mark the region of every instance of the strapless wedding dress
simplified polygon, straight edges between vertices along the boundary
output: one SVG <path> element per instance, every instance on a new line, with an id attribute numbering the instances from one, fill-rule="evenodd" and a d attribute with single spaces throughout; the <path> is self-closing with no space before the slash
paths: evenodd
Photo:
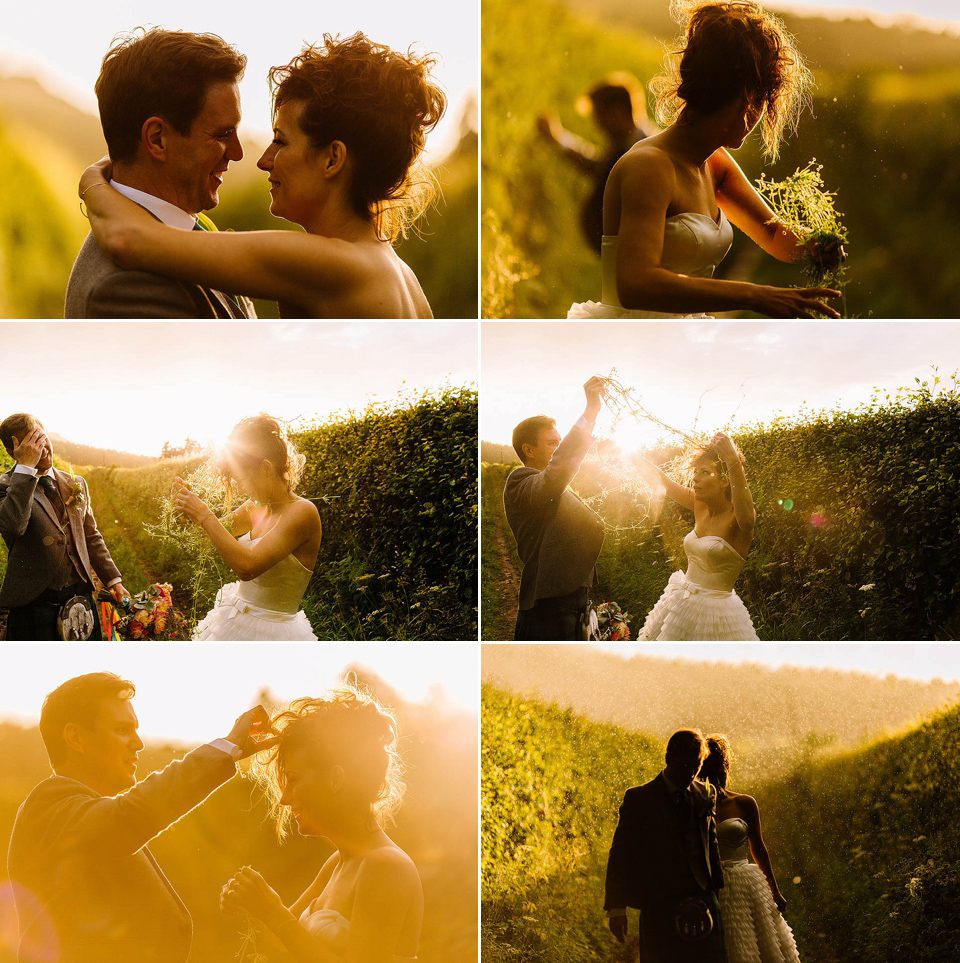
<path id="1" fill-rule="evenodd" d="M 748 826 L 741 818 L 731 818 L 718 823 L 717 832 L 724 884 L 718 892 L 728 963 L 799 963 L 799 955 L 791 929 L 777 909 L 767 881 L 759 867 L 749 861 Z"/>
<path id="2" fill-rule="evenodd" d="M 718 222 L 705 214 L 683 213 L 666 219 L 661 267 L 674 273 L 699 278 L 710 278 L 732 244 L 733 230 L 721 209 Z M 657 311 L 632 310 L 624 309 L 619 302 L 616 283 L 617 236 L 602 237 L 601 256 L 602 282 L 602 302 L 591 301 L 575 304 L 568 310 L 567 319 L 688 318 L 709 318 L 705 315 L 680 315 Z"/>
<path id="3" fill-rule="evenodd" d="M 302 914 L 299 921 L 304 928 L 319 941 L 341 957 L 345 954 L 350 925 L 350 921 L 337 911 L 330 909 L 311 910 L 312 904 Z M 416 963 L 417 957 L 392 956 L 384 959 L 384 963 Z"/>
<path id="4" fill-rule="evenodd" d="M 698 537 L 692 529 L 684 539 L 683 544 L 688 563 L 686 572 L 673 572 L 663 593 L 650 612 L 638 637 L 638 641 L 758 641 L 748 610 L 733 589 L 746 560 L 723 537 L 710 535 Z"/>
<path id="5" fill-rule="evenodd" d="M 193 637 L 194 641 L 318 641 L 307 618 L 299 609 L 304 593 L 313 574 L 293 556 L 289 554 L 274 566 L 252 580 L 229 583 L 221 588 L 214 607 L 197 626 Z M 237 540 L 252 545 L 259 540 L 246 534 Z"/>

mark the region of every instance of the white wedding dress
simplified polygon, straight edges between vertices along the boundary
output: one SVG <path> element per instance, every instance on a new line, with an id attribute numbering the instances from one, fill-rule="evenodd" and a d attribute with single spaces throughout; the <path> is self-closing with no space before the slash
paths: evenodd
<path id="1" fill-rule="evenodd" d="M 791 929 L 777 909 L 766 878 L 757 865 L 749 861 L 748 826 L 741 818 L 730 818 L 718 823 L 717 832 L 724 884 L 718 892 L 728 963 L 800 963 L 797 948 Z"/>
<path id="2" fill-rule="evenodd" d="M 318 641 L 305 615 L 299 608 L 312 573 L 292 555 L 288 555 L 274 566 L 252 580 L 229 583 L 221 588 L 214 607 L 197 626 L 193 637 L 193 641 Z M 252 545 L 258 541 L 245 534 L 237 540 Z"/>
<path id="3" fill-rule="evenodd" d="M 721 209 L 718 222 L 706 215 L 694 213 L 684 213 L 666 218 L 661 266 L 674 273 L 699 278 L 710 278 L 732 244 L 733 230 Z M 710 318 L 706 315 L 680 315 L 657 311 L 632 310 L 624 309 L 619 302 L 616 283 L 617 237 L 604 235 L 602 239 L 601 256 L 602 283 L 601 302 L 590 301 L 575 304 L 568 310 L 567 319 L 619 319 L 642 318 Z"/>
<path id="4" fill-rule="evenodd" d="M 692 529 L 684 539 L 683 544 L 688 563 L 686 572 L 673 572 L 664 592 L 648 615 L 643 627 L 637 637 L 637 641 L 758 641 L 749 613 L 733 589 L 746 560 L 722 537 L 712 535 L 698 536 Z"/>
<path id="5" fill-rule="evenodd" d="M 309 933 L 339 956 L 344 956 L 351 921 L 335 910 L 327 909 L 312 910 L 312 904 L 300 915 L 300 923 Z M 417 957 L 405 957 L 392 955 L 384 959 L 384 963 L 416 963 Z"/>

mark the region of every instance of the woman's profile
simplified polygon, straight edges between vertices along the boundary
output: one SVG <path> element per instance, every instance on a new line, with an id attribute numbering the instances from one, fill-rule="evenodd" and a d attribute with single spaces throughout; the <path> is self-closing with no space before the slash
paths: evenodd
<path id="1" fill-rule="evenodd" d="M 784 25 L 753 0 L 674 3 L 674 13 L 686 32 L 677 50 L 667 55 L 664 74 L 650 84 L 657 97 L 657 115 L 667 128 L 635 144 L 615 165 L 605 186 L 602 252 L 602 300 L 572 305 L 568 318 L 708 317 L 704 312 L 745 310 L 776 318 L 840 317 L 825 301 L 840 294 L 829 288 L 786 288 L 713 278 L 714 270 L 731 247 L 734 224 L 767 253 L 781 261 L 798 262 L 806 250 L 799 237 L 780 222 L 728 152 L 740 147 L 749 133 L 759 125 L 767 155 L 775 159 L 785 128 L 795 126 L 812 78 Z M 844 255 L 839 245 L 814 248 L 826 264 L 837 264 Z"/>
<path id="2" fill-rule="evenodd" d="M 397 750 L 397 722 L 392 712 L 380 705 L 372 694 L 346 683 L 323 698 L 301 698 L 271 720 L 280 740 L 265 763 L 257 763 L 257 772 L 271 799 L 281 835 L 292 820 L 301 834 L 326 837 L 336 848 L 310 885 L 289 908 L 258 872 L 245 866 L 222 888 L 221 907 L 227 913 L 246 912 L 265 923 L 297 963 L 412 963 L 416 960 L 423 914 L 423 894 L 417 867 L 383 830 L 400 805 L 404 789 L 403 768 Z"/>

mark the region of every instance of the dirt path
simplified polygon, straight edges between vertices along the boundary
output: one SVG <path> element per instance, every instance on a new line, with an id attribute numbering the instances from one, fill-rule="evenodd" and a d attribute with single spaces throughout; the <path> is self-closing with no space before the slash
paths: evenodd
<path id="1" fill-rule="evenodd" d="M 499 587 L 496 618 L 503 638 L 509 639 L 513 637 L 513 629 L 517 615 L 517 603 L 520 581 L 520 575 L 512 536 L 505 518 L 502 514 L 497 517 L 495 529 L 496 541 L 495 545 L 499 564 Z"/>

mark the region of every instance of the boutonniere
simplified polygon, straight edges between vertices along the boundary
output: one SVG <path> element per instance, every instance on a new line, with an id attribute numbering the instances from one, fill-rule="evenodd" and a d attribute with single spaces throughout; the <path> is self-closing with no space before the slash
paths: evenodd
<path id="1" fill-rule="evenodd" d="M 79 478 L 71 472 L 71 491 L 65 503 L 65 508 L 69 509 L 75 504 L 85 508 L 86 506 L 86 492 Z"/>

